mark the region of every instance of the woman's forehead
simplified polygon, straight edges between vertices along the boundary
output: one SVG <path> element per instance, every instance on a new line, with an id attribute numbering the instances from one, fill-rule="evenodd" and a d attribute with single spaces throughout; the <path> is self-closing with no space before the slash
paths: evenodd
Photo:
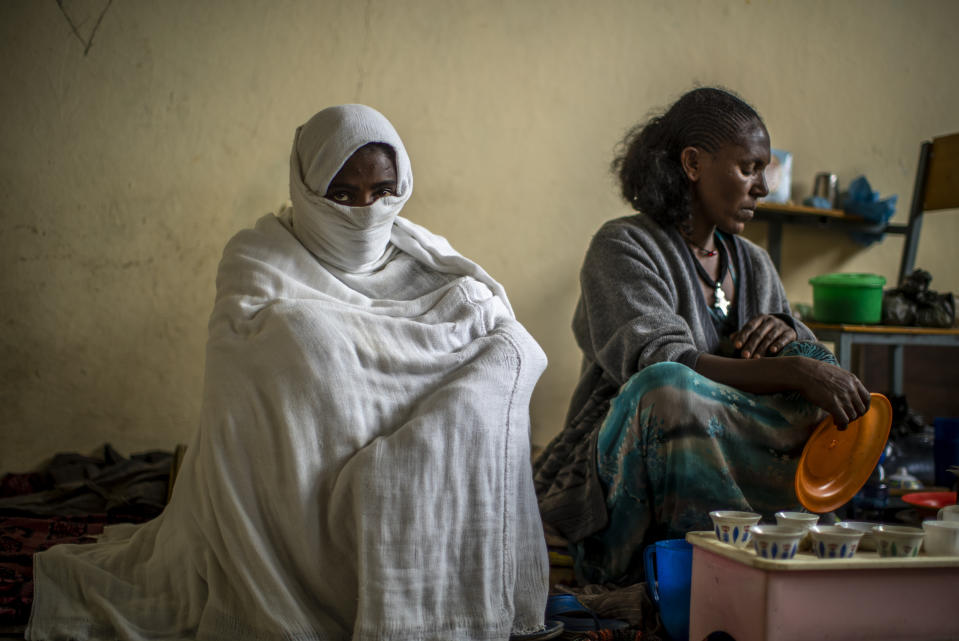
<path id="1" fill-rule="evenodd" d="M 744 156 L 764 158 L 768 158 L 770 154 L 770 141 L 768 133 L 765 127 L 760 123 L 752 123 L 742 130 L 736 140 L 723 144 L 719 151 L 724 152 L 738 156 Z"/>
<path id="2" fill-rule="evenodd" d="M 769 144 L 769 135 L 767 130 L 763 123 L 759 122 L 754 122 L 744 128 L 741 134 L 744 143 L 753 142 L 757 144 Z"/>
<path id="3" fill-rule="evenodd" d="M 395 163 L 392 153 L 388 153 L 389 148 L 382 144 L 370 143 L 356 150 L 346 161 L 336 175 L 333 180 L 343 176 L 363 174 L 375 171 L 388 174 L 395 181 L 396 173 Z"/>

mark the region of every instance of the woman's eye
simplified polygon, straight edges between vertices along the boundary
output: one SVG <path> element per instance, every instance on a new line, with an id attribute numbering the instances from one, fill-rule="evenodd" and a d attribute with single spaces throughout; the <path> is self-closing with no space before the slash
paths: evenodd
<path id="1" fill-rule="evenodd" d="M 378 198 L 395 195 L 392 189 L 388 188 L 385 188 L 376 193 Z"/>
<path id="2" fill-rule="evenodd" d="M 344 203 L 350 201 L 350 195 L 345 192 L 336 192 L 331 195 L 331 199 L 337 202 Z"/>

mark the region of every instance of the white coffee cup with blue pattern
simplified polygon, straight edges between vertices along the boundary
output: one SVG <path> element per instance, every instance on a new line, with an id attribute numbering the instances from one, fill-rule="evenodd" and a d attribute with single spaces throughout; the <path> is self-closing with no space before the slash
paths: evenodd
<path id="1" fill-rule="evenodd" d="M 761 518 L 760 514 L 751 512 L 727 510 L 710 511 L 710 517 L 713 522 L 715 535 L 719 541 L 737 547 L 742 548 L 746 546 L 750 540 L 750 529 L 757 524 Z"/>
<path id="2" fill-rule="evenodd" d="M 774 525 L 756 525 L 749 530 L 757 556 L 768 559 L 785 560 L 793 558 L 798 550 L 800 542 L 806 533 L 806 528 Z"/>
<path id="3" fill-rule="evenodd" d="M 863 535 L 861 531 L 833 526 L 817 526 L 810 527 L 809 534 L 812 540 L 812 549 L 820 559 L 841 559 L 853 557 Z"/>

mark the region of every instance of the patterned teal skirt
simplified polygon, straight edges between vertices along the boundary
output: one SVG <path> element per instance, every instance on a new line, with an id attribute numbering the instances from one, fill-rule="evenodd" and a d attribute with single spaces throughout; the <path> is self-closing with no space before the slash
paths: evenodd
<path id="1" fill-rule="evenodd" d="M 605 528 L 572 546 L 578 577 L 593 583 L 632 583 L 644 580 L 642 550 L 656 540 L 684 537 L 687 531 L 712 529 L 709 511 L 720 509 L 755 511 L 770 521 L 777 510 L 800 508 L 792 485 L 799 456 L 809 435 L 825 413 L 796 393 L 756 395 L 714 382 L 682 364 L 665 362 L 647 367 L 627 381 L 613 400 L 598 434 L 597 453 L 599 476 L 605 488 L 609 522 Z M 818 343 L 795 342 L 783 349 L 782 356 L 804 355 L 836 364 L 835 358 Z"/>

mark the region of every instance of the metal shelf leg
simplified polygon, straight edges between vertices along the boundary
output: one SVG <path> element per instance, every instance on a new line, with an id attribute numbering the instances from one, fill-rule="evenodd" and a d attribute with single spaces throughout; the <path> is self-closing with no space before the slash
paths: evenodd
<path id="1" fill-rule="evenodd" d="M 898 345 L 891 345 L 889 349 L 890 367 L 890 388 L 893 394 L 899 396 L 903 395 L 903 390 L 904 386 L 903 377 L 904 346 L 900 344 Z"/>

